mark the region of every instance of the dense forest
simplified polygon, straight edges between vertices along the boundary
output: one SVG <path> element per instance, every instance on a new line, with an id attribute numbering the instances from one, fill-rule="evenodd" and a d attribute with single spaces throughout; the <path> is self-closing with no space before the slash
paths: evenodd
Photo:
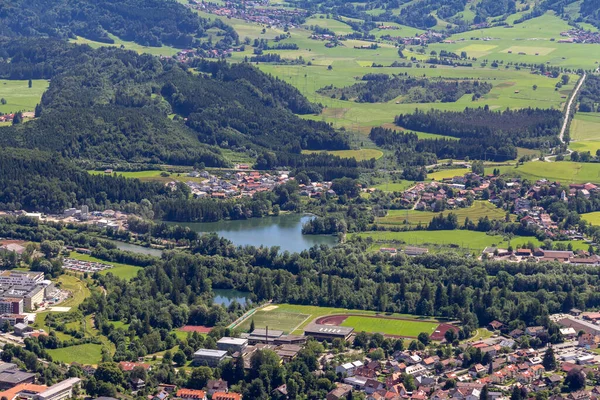
<path id="1" fill-rule="evenodd" d="M 600 77 L 593 75 L 588 75 L 585 81 L 580 94 L 579 102 L 579 106 L 578 110 L 582 112 L 593 112 L 600 111 Z"/>
<path id="2" fill-rule="evenodd" d="M 226 31 L 226 42 L 231 43 L 237 41 L 237 33 L 230 27 L 218 20 L 205 20 L 175 0 L 16 0 L 0 4 L 0 36 L 11 37 L 50 37 L 60 39 L 66 39 L 78 36 L 105 43 L 115 43 L 111 35 L 146 46 L 160 46 L 164 44 L 180 48 L 188 48 L 199 44 L 199 38 L 205 35 L 206 30 L 215 27 Z"/>
<path id="3" fill-rule="evenodd" d="M 517 150 L 515 146 L 505 141 L 502 137 L 484 136 L 479 138 L 465 137 L 458 140 L 450 138 L 428 139 L 422 139 L 416 134 L 412 132 L 399 132 L 395 130 L 376 127 L 370 131 L 369 137 L 379 146 L 393 150 L 399 163 L 403 165 L 423 166 L 436 163 L 438 158 L 462 159 L 466 157 L 473 159 L 484 159 L 496 161 L 505 161 L 517 158 Z"/>
<path id="4" fill-rule="evenodd" d="M 466 94 L 472 94 L 474 99 L 478 98 L 492 90 L 492 85 L 486 82 L 472 81 L 460 81 L 434 80 L 422 78 L 391 76 L 387 74 L 368 74 L 362 77 L 362 82 L 343 88 L 336 88 L 331 85 L 318 90 L 318 93 L 334 98 L 338 98 L 342 100 L 352 100 L 358 102 L 367 102 L 371 103 L 382 102 L 387 102 L 397 98 L 397 102 L 406 103 L 455 102 Z"/>
<path id="5" fill-rule="evenodd" d="M 76 205 L 87 204 L 91 210 L 110 208 L 136 210 L 140 202 L 145 199 L 156 202 L 162 199 L 186 198 L 190 191 L 183 185 L 179 185 L 178 190 L 172 191 L 160 183 L 142 182 L 136 179 L 126 179 L 120 176 L 92 175 L 76 167 L 69 161 L 56 154 L 40 151 L 9 148 L 1 148 L 0 153 L 0 210 L 23 210 L 60 213 L 65 209 Z"/>
<path id="6" fill-rule="evenodd" d="M 478 3 L 477 4 L 475 9 L 476 13 L 474 23 L 481 23 L 486 21 L 488 17 L 495 17 L 512 14 L 516 12 L 516 4 L 515 0 L 483 0 Z"/>
<path id="7" fill-rule="evenodd" d="M 490 111 L 487 106 L 483 108 L 467 108 L 462 112 L 433 110 L 425 111 L 417 110 L 412 114 L 402 114 L 396 117 L 395 121 L 397 125 L 407 129 L 423 132 L 439 134 L 486 143 L 492 140 L 510 146 L 517 146 L 529 148 L 550 148 L 560 144 L 558 137 L 562 119 L 562 114 L 559 110 L 530 108 L 516 110 Z M 489 159 L 495 159 L 493 156 L 490 158 L 487 147 L 484 153 L 476 158 Z M 495 149 L 490 149 L 493 155 L 497 153 Z"/>
<path id="8" fill-rule="evenodd" d="M 300 154 L 301 149 L 347 149 L 347 136 L 324 123 L 300 119 L 292 113 L 318 112 L 321 107 L 309 103 L 297 89 L 246 64 L 229 66 L 225 63 L 198 62 L 197 66 L 202 74 L 193 74 L 173 61 L 113 48 L 92 49 L 86 46 L 76 46 L 49 40 L 39 39 L 16 43 L 9 42 L 4 51 L 9 57 L 0 62 L 0 75 L 13 77 L 33 71 L 52 81 L 35 112 L 40 118 L 28 123 L 0 129 L 0 144 L 13 147 L 39 148 L 61 152 L 64 157 L 84 158 L 106 162 L 120 161 L 190 165 L 202 162 L 206 165 L 220 167 L 228 165 L 217 147 L 268 150 L 283 154 L 279 159 L 286 160 L 286 153 Z"/>

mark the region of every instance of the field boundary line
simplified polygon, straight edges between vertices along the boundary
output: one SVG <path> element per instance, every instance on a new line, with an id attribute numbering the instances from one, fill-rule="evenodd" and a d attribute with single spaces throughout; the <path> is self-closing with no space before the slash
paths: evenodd
<path id="1" fill-rule="evenodd" d="M 301 322 L 295 327 L 290 331 L 290 335 L 291 334 L 297 330 L 299 330 L 301 325 L 305 323 L 307 320 L 313 316 L 313 314 L 308 314 L 308 316 Z"/>

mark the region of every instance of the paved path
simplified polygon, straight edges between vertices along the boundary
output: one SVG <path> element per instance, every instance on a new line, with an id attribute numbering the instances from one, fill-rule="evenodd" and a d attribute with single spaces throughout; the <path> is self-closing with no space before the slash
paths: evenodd
<path id="1" fill-rule="evenodd" d="M 568 102 L 565 114 L 565 118 L 563 124 L 559 137 L 560 141 L 564 144 L 564 135 L 568 125 L 572 105 L 587 76 L 585 72 L 582 76 L 577 85 L 573 93 Z"/>

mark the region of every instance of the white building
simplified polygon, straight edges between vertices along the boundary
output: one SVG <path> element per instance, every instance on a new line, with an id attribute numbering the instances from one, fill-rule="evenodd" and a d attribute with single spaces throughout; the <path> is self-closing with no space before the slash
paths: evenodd
<path id="1" fill-rule="evenodd" d="M 335 370 L 336 374 L 340 374 L 349 377 L 353 376 L 355 373 L 356 368 L 358 368 L 364 365 L 361 361 L 354 361 L 337 366 Z"/>
<path id="2" fill-rule="evenodd" d="M 34 272 L 12 271 L 7 271 L 0 272 L 0 285 L 36 285 L 40 283 L 44 280 L 44 274 L 41 272 Z"/>
<path id="3" fill-rule="evenodd" d="M 73 397 L 73 388 L 80 383 L 81 379 L 75 377 L 67 379 L 52 386 L 40 393 L 35 396 L 35 400 L 59 400 L 68 399 Z"/>

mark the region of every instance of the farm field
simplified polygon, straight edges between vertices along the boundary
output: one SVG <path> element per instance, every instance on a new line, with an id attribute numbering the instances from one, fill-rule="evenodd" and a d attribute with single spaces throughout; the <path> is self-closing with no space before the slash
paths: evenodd
<path id="1" fill-rule="evenodd" d="M 0 114 L 11 113 L 20 111 L 29 112 L 33 112 L 36 106 L 40 101 L 43 93 L 47 90 L 49 83 L 47 80 L 32 80 L 32 87 L 28 88 L 28 80 L 0 80 L 0 98 L 4 98 L 6 100 L 6 104 L 0 104 Z"/>
<path id="2" fill-rule="evenodd" d="M 505 217 L 505 211 L 486 201 L 475 201 L 471 207 L 467 208 L 461 208 L 449 210 L 440 213 L 446 216 L 451 213 L 455 214 L 461 225 L 467 217 L 476 222 L 480 218 L 487 216 L 491 220 L 503 220 Z M 440 214 L 436 212 L 430 211 L 404 210 L 389 210 L 385 217 L 376 218 L 375 223 L 385 225 L 404 225 L 406 220 L 408 225 L 414 226 L 419 224 L 426 225 L 436 216 Z"/>
<path id="3" fill-rule="evenodd" d="M 96 262 L 111 265 L 114 267 L 100 272 L 100 274 L 105 275 L 109 272 L 118 277 L 122 279 L 129 280 L 135 277 L 142 268 L 142 267 L 106 261 L 85 254 L 81 254 L 76 252 L 71 252 L 69 257 L 79 260 L 92 262 Z"/>
<path id="4" fill-rule="evenodd" d="M 406 190 L 415 185 L 415 182 L 411 181 L 394 181 L 396 182 L 383 183 L 373 186 L 376 190 L 377 189 L 388 192 L 401 192 Z"/>
<path id="5" fill-rule="evenodd" d="M 358 161 L 370 160 L 371 158 L 378 159 L 383 156 L 383 152 L 381 150 L 364 148 L 365 149 L 353 150 L 341 150 L 329 151 L 307 150 L 303 150 L 302 153 L 305 154 L 317 154 L 322 152 L 341 157 L 342 158 L 354 158 Z"/>
<path id="6" fill-rule="evenodd" d="M 584 113 L 580 112 L 575 114 L 570 127 L 571 142 L 569 146 L 572 150 L 582 152 L 589 151 L 593 156 L 599 148 L 600 150 L 600 113 Z"/>
<path id="7" fill-rule="evenodd" d="M 502 248 L 506 248 L 510 245 L 508 241 L 505 237 L 498 235 L 488 235 L 483 232 L 463 230 L 441 230 L 437 231 L 414 231 L 400 232 L 378 231 L 362 232 L 351 235 L 364 238 L 371 237 L 376 243 L 371 246 L 371 251 L 377 251 L 382 247 L 399 247 L 399 245 L 434 247 L 429 249 L 433 252 L 438 248 L 456 247 L 479 253 L 486 247 L 497 246 Z M 537 247 L 543 244 L 534 237 L 521 237 L 517 236 L 510 239 L 510 244 L 514 249 L 525 245 L 530 242 Z M 566 244 L 571 243 L 574 249 L 587 250 L 589 246 L 585 243 L 581 241 L 572 241 L 570 242 L 556 242 Z"/>
<path id="8" fill-rule="evenodd" d="M 187 173 L 178 173 L 159 170 L 145 170 L 141 171 L 114 171 L 113 174 L 120 175 L 126 178 L 131 178 L 138 179 L 142 181 L 151 181 L 168 182 L 173 180 L 183 182 L 192 181 L 197 182 L 201 182 L 205 180 L 204 178 L 195 178 L 187 176 Z M 88 170 L 88 174 L 99 175 L 103 175 L 105 171 Z M 166 173 L 166 176 L 161 175 Z"/>
<path id="9" fill-rule="evenodd" d="M 510 176 L 519 176 L 525 179 L 536 180 L 545 178 L 551 181 L 558 181 L 562 183 L 585 183 L 589 182 L 596 183 L 600 183 L 600 164 L 592 163 L 580 163 L 567 161 L 557 162 L 551 162 L 533 161 L 520 165 L 517 169 L 513 166 L 502 166 L 498 168 L 502 174 L 507 174 Z"/>
<path id="10" fill-rule="evenodd" d="M 434 172 L 427 175 L 428 179 L 437 181 L 442 180 L 446 178 L 451 178 L 457 176 L 462 176 L 471 170 L 468 168 L 456 168 L 454 169 L 445 169 Z"/>
<path id="11" fill-rule="evenodd" d="M 88 343 L 74 346 L 47 350 L 53 360 L 69 364 L 75 362 L 85 365 L 95 365 L 101 362 L 102 358 L 101 351 L 103 347 L 99 344 L 92 344 Z"/>
<path id="12" fill-rule="evenodd" d="M 436 322 L 427 322 L 415 320 L 411 321 L 406 320 L 394 319 L 373 318 L 361 316 L 350 316 L 342 322 L 341 326 L 352 327 L 358 332 L 364 331 L 374 333 L 379 333 L 387 335 L 394 335 L 406 337 L 417 337 L 421 332 L 425 332 L 429 334 L 433 333 L 439 324 Z"/>
<path id="13" fill-rule="evenodd" d="M 79 36 L 75 39 L 71 39 L 70 42 L 78 44 L 86 44 L 93 48 L 106 47 L 121 47 L 125 49 L 135 51 L 140 54 L 145 53 L 157 56 L 174 56 L 179 50 L 175 48 L 167 46 L 155 47 L 143 46 L 137 43 L 123 40 L 109 33 L 108 35 L 114 40 L 114 44 L 104 43 L 91 40 Z"/>
<path id="14" fill-rule="evenodd" d="M 600 225 L 600 212 L 593 212 L 589 213 L 581 214 L 581 218 L 589 223 L 593 225 Z"/>

